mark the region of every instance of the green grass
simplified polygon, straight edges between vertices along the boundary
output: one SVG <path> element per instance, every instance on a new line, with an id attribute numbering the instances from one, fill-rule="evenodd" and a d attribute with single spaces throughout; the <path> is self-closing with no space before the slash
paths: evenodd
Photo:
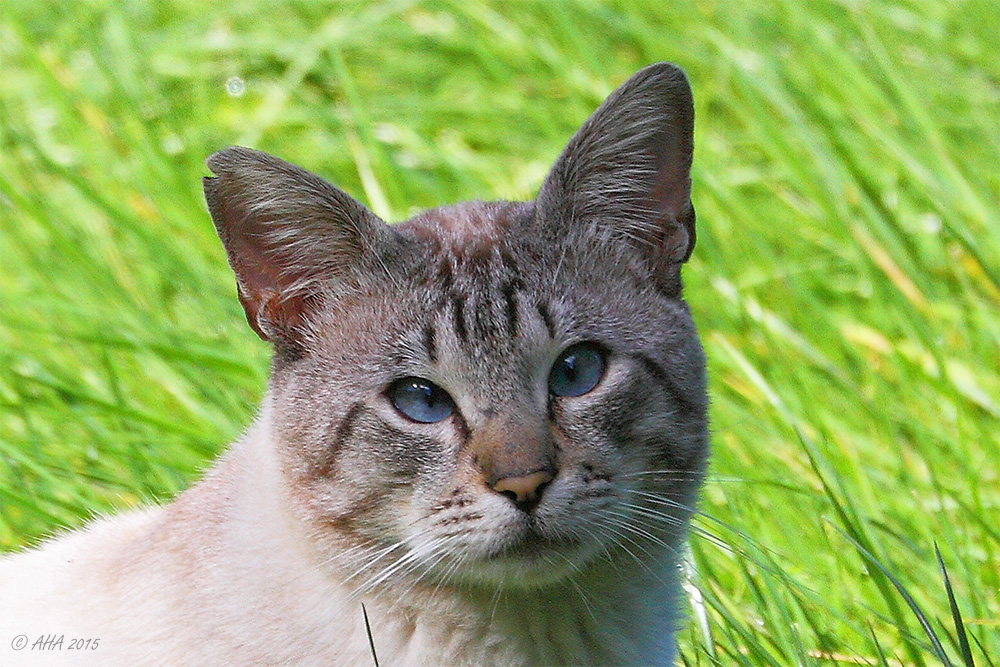
<path id="1" fill-rule="evenodd" d="M 212 151 L 235 142 L 267 150 L 324 175 L 393 220 L 415 209 L 460 199 L 530 198 L 569 135 L 610 90 L 642 65 L 662 58 L 682 64 L 691 78 L 698 107 L 694 191 L 700 226 L 698 247 L 686 271 L 687 292 L 710 358 L 714 459 L 692 547 L 697 595 L 681 646 L 688 665 L 967 664 L 949 597 L 953 593 L 976 665 L 1000 665 L 1000 64 L 1000 4 L 991 1 L 693 2 L 313 2 L 232 4 L 7 0 L 0 18 L 0 549 L 9 550 L 102 513 L 173 496 L 249 421 L 264 388 L 269 352 L 246 327 L 228 268 L 201 199 L 202 161 Z M 934 554 L 939 546 L 950 589 Z"/>

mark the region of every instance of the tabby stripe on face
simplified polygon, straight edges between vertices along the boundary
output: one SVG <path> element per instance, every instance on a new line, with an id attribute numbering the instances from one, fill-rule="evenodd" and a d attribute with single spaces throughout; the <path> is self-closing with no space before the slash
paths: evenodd
<path id="1" fill-rule="evenodd" d="M 546 410 L 549 423 L 563 435 L 566 435 L 564 430 L 558 422 L 558 418 L 562 415 L 557 414 L 556 402 L 551 396 L 548 401 Z"/>
<path id="2" fill-rule="evenodd" d="M 556 334 L 554 324 L 551 314 L 546 304 L 542 302 L 537 302 L 536 308 L 546 328 L 551 339 L 556 339 Z"/>
<path id="3" fill-rule="evenodd" d="M 442 450 L 448 443 L 432 437 L 401 429 L 378 416 L 377 413 L 369 413 L 375 418 L 370 425 L 372 441 L 382 443 L 381 455 L 384 457 L 381 465 L 387 469 L 396 468 L 397 473 L 401 468 L 410 477 L 416 474 L 420 467 L 427 465 L 428 453 Z M 468 426 L 460 415 L 456 414 L 455 424 L 461 441 L 460 446 L 464 446 L 468 439 Z"/>
<path id="4" fill-rule="evenodd" d="M 512 338 L 516 337 L 518 332 L 518 306 L 516 294 L 518 281 L 513 281 L 504 285 L 502 292 L 505 304 L 505 312 L 509 336 Z"/>
<path id="5" fill-rule="evenodd" d="M 463 298 L 457 295 L 452 295 L 453 317 L 453 321 L 456 335 L 463 344 L 468 344 L 468 333 L 463 309 L 464 305 Z"/>
<path id="6" fill-rule="evenodd" d="M 505 250 L 498 250 L 504 274 L 515 277 L 502 288 L 503 297 L 505 301 L 505 310 L 510 336 L 514 338 L 517 334 L 518 322 L 518 306 L 516 293 L 525 291 L 525 286 L 522 280 L 516 277 L 520 272 L 518 264 L 514 258 Z"/>
<path id="7" fill-rule="evenodd" d="M 364 517 L 376 507 L 379 501 L 383 499 L 383 495 L 377 492 L 373 492 L 362 496 L 340 513 L 326 517 L 326 522 L 329 527 L 339 531 L 356 532 L 358 527 L 358 520 Z"/>
<path id="8" fill-rule="evenodd" d="M 670 376 L 663 367 L 651 358 L 643 354 L 633 355 L 644 367 L 665 389 L 670 394 L 671 398 L 681 411 L 687 414 L 691 414 L 696 411 L 696 407 L 690 400 L 686 394 L 678 387 Z"/>
<path id="9" fill-rule="evenodd" d="M 432 363 L 437 363 L 436 330 L 433 323 L 429 323 L 424 327 L 423 334 L 423 343 L 429 358 Z"/>
<path id="10" fill-rule="evenodd" d="M 356 402 L 350 407 L 345 415 L 336 426 L 333 436 L 327 443 L 321 459 L 315 466 L 316 477 L 327 477 L 331 475 L 339 452 L 348 438 L 350 438 L 358 418 L 364 406 L 362 402 Z"/>
<path id="11" fill-rule="evenodd" d="M 440 289 L 445 293 L 449 292 L 452 286 L 453 280 L 451 263 L 446 260 L 439 263 L 437 273 L 435 280 L 440 283 Z M 440 245 L 438 245 L 438 251 L 440 251 Z"/>
<path id="12" fill-rule="evenodd" d="M 464 447 L 468 442 L 471 434 L 470 429 L 461 412 L 456 410 L 453 417 L 459 437 L 461 440 L 461 446 Z"/>

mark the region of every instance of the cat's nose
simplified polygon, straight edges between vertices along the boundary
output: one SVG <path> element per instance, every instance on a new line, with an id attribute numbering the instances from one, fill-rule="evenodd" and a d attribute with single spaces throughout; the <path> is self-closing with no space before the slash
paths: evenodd
<path id="1" fill-rule="evenodd" d="M 496 481 L 492 486 L 496 492 L 508 496 L 520 507 L 533 506 L 537 503 L 544 487 L 553 480 L 553 476 L 548 470 L 539 470 L 530 474 L 503 478 Z"/>
<path id="2" fill-rule="evenodd" d="M 485 485 L 497 493 L 507 496 L 523 511 L 531 511 L 538 503 L 545 486 L 555 478 L 557 469 L 555 446 L 543 417 L 531 414 L 529 409 L 516 410 L 511 409 L 508 414 L 502 415 L 487 422 L 473 432 L 469 446 Z"/>

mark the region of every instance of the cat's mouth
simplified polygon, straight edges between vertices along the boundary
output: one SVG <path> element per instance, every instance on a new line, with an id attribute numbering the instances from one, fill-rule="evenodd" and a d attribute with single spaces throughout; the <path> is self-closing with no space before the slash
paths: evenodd
<path id="1" fill-rule="evenodd" d="M 548 489 L 538 504 L 513 503 L 507 498 L 491 492 L 480 495 L 455 493 L 436 500 L 429 511 L 407 527 L 416 531 L 412 542 L 432 571 L 447 580 L 503 586 L 532 587 L 558 582 L 581 571 L 614 541 L 615 531 L 606 529 L 610 522 L 606 514 L 613 499 L 606 494 L 574 494 L 564 486 L 556 485 Z M 422 520 L 429 520 L 430 526 L 421 527 Z"/>
<path id="2" fill-rule="evenodd" d="M 579 545 L 579 540 L 559 539 L 545 535 L 540 529 L 533 517 L 529 517 L 526 521 L 526 526 L 509 537 L 509 541 L 500 547 L 491 551 L 486 557 L 492 560 L 511 560 L 534 561 L 542 560 L 556 552 L 561 553 L 568 549 L 576 549 Z"/>
<path id="3" fill-rule="evenodd" d="M 564 533 L 554 533 L 546 529 L 545 525 L 532 515 L 521 515 L 518 520 L 501 528 L 495 526 L 491 539 L 480 542 L 459 557 L 465 564 L 453 571 L 458 578 L 508 587 L 529 588 L 547 585 L 563 580 L 581 569 L 601 547 L 595 541 Z"/>

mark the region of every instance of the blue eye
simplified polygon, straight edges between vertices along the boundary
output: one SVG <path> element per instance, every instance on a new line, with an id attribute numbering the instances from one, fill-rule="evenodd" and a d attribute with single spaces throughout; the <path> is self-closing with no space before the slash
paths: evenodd
<path id="1" fill-rule="evenodd" d="M 395 382 L 389 387 L 388 396 L 397 410 L 411 420 L 421 423 L 432 423 L 441 421 L 451 415 L 456 407 L 448 393 L 430 381 L 415 377 L 407 377 Z"/>
<path id="2" fill-rule="evenodd" d="M 605 371 L 605 360 L 603 351 L 595 345 L 588 343 L 579 343 L 571 346 L 564 351 L 555 362 L 550 371 L 548 383 L 550 393 L 555 396 L 564 397 L 573 397 L 585 394 L 594 389 L 601 380 Z"/>

